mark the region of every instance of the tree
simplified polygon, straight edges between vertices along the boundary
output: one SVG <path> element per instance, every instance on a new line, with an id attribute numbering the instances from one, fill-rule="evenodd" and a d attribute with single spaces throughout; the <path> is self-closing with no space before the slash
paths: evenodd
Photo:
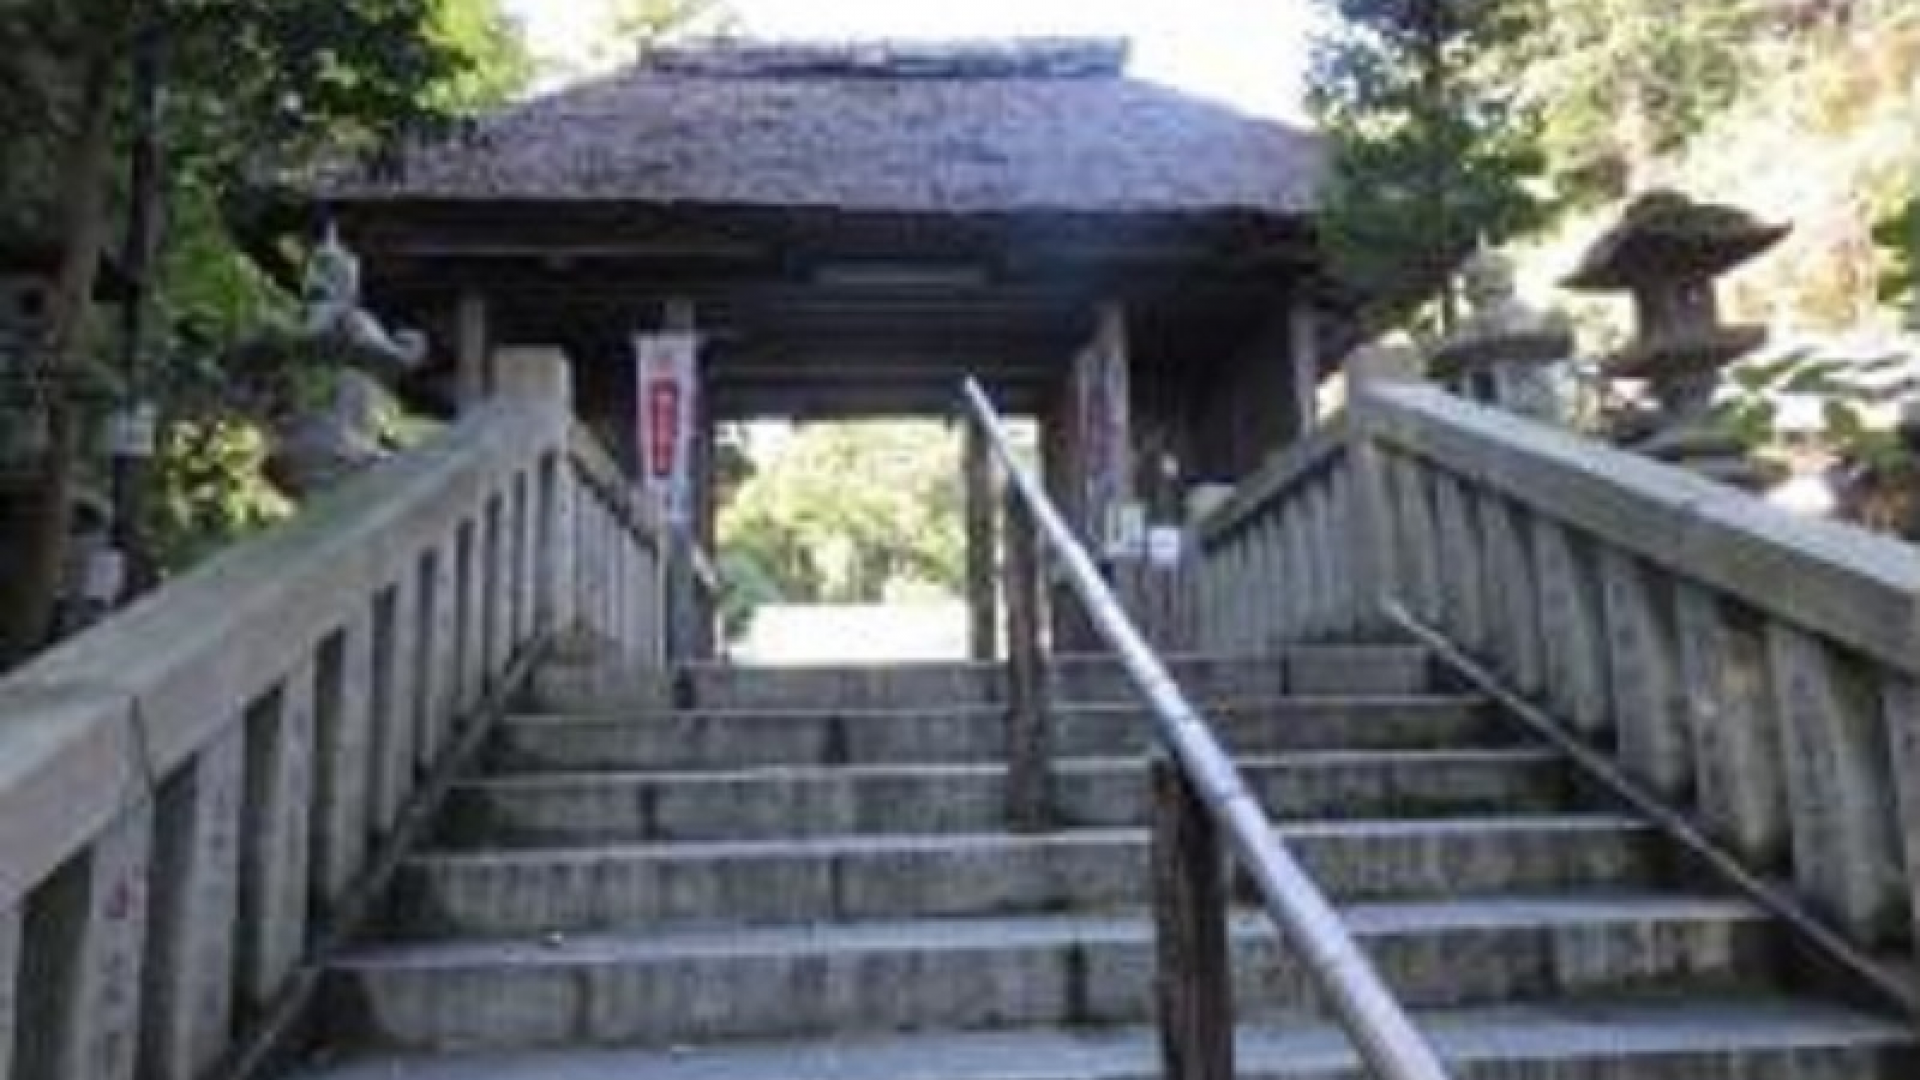
<path id="1" fill-rule="evenodd" d="M 799 602 L 877 603 L 910 588 L 957 594 L 964 578 L 959 485 L 959 443 L 957 434 L 921 421 L 808 426 L 755 470 L 724 509 L 720 521 L 720 548 L 727 559 L 749 559 L 783 599 Z"/>
<path id="2" fill-rule="evenodd" d="M 1348 284 L 1377 300 L 1381 316 L 1401 315 L 1437 290 L 1443 321 L 1453 316 L 1448 277 L 1460 258 L 1478 242 L 1497 242 L 1540 223 L 1544 203 L 1532 185 L 1543 169 L 1531 119 L 1516 107 L 1515 94 L 1488 71 L 1482 59 L 1495 47 L 1525 32 L 1525 4 L 1516 0 L 1322 0 L 1335 18 L 1314 43 L 1311 109 L 1331 140 L 1332 158 L 1321 218 L 1324 239 L 1337 274 Z"/>
<path id="3" fill-rule="evenodd" d="M 1877 225 L 1875 238 L 1883 253 L 1885 267 L 1880 286 L 1881 300 L 1888 305 L 1904 309 L 1910 327 L 1920 330 L 1920 194 L 1916 194 Z"/>
<path id="4" fill-rule="evenodd" d="M 52 436 L 23 481 L 0 494 L 0 668 L 43 644 L 51 630 L 88 417 L 73 393 L 82 371 L 102 352 L 92 303 L 114 223 L 120 150 L 129 138 L 124 100 L 136 35 L 143 29 L 163 41 L 175 76 L 168 88 L 167 133 L 173 165 L 164 195 L 223 206 L 267 173 L 333 154 L 373 152 L 447 119 L 455 108 L 498 92 L 512 76 L 481 78 L 481 67 L 512 56 L 491 0 L 63 0 L 14 0 L 0 5 L 0 88 L 9 104 L 0 121 L 10 152 L 0 166 L 0 231 L 50 236 L 60 264 L 48 332 L 24 360 Z"/>
<path id="5" fill-rule="evenodd" d="M 1542 118 L 1542 142 L 1558 188 L 1580 202 L 1603 201 L 1647 189 L 1657 179 L 1649 175 L 1662 156 L 1673 151 L 1736 100 L 1757 69 L 1756 45 L 1774 38 L 1786 15 L 1776 0 L 1717 0 L 1711 3 L 1674 3 L 1669 0 L 1538 0 L 1540 7 L 1524 33 L 1495 44 L 1492 60 L 1515 77 L 1522 101 Z"/>

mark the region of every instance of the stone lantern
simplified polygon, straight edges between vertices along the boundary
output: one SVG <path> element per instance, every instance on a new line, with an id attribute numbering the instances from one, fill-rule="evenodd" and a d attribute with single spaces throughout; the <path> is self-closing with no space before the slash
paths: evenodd
<path id="1" fill-rule="evenodd" d="M 1433 349 L 1429 362 L 1429 373 L 1457 394 L 1544 422 L 1558 423 L 1564 414 L 1554 368 L 1572 357 L 1574 345 L 1571 329 L 1563 317 L 1529 308 L 1517 296 L 1511 262 L 1492 250 L 1482 250 L 1462 270 L 1470 314 L 1457 331 Z"/>
<path id="2" fill-rule="evenodd" d="M 1715 427 L 1709 414 L 1722 369 L 1766 340 L 1764 327 L 1722 323 L 1714 279 L 1774 246 L 1789 228 L 1765 223 L 1736 208 L 1696 202 L 1675 192 L 1646 193 L 1629 206 L 1620 221 L 1597 241 L 1565 284 L 1571 288 L 1595 292 L 1628 291 L 1635 301 L 1636 338 L 1604 362 L 1612 377 L 1644 381 L 1655 406 L 1651 413 L 1624 424 L 1616 434 L 1624 444 L 1655 457 L 1678 463 L 1733 484 L 1750 485 L 1759 479 L 1738 441 Z"/>

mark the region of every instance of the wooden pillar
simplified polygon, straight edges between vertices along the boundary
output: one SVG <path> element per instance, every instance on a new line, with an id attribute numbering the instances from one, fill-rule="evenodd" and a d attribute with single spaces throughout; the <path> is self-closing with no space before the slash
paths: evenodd
<path id="1" fill-rule="evenodd" d="M 700 630 L 705 604 L 695 575 L 694 554 L 701 505 L 706 493 L 693 491 L 688 521 L 670 522 L 668 552 L 665 562 L 665 636 L 670 662 L 683 663 L 703 658 L 711 645 L 710 636 Z M 662 329 L 674 332 L 692 332 L 696 325 L 696 307 L 690 299 L 678 297 L 669 299 L 663 308 Z M 709 412 L 705 398 L 705 382 L 696 364 L 696 381 L 701 390 L 695 393 L 690 419 L 695 435 L 689 440 L 690 452 L 697 456 L 710 449 L 701 435 Z M 706 482 L 704 463 L 697 457 L 687 464 L 696 489 Z"/>
<path id="2" fill-rule="evenodd" d="M 975 423 L 963 421 L 963 478 L 966 521 L 966 568 L 970 623 L 970 658 L 986 663 L 996 657 L 998 612 L 996 571 L 995 510 L 996 505 L 993 480 L 993 466 L 986 438 Z"/>
<path id="3" fill-rule="evenodd" d="M 1008 818 L 1013 829 L 1032 831 L 1043 829 L 1051 824 L 1052 808 L 1044 660 L 1040 631 L 1040 577 L 1035 525 L 1013 489 L 1009 489 L 1005 509 L 1008 652 L 1007 691 L 1007 782 Z"/>
<path id="4" fill-rule="evenodd" d="M 708 397 L 709 383 L 703 367 L 699 369 L 700 391 L 697 395 L 693 447 L 693 536 L 700 549 L 717 564 L 717 427 Z M 700 659 L 713 659 L 718 653 L 718 619 L 719 597 L 715 591 L 700 587 L 696 590 L 692 632 L 693 655 Z"/>
<path id="5" fill-rule="evenodd" d="M 1063 380 L 1059 390 L 1043 415 L 1041 430 L 1041 460 L 1045 485 L 1054 503 L 1069 522 L 1079 522 L 1084 516 L 1082 471 L 1085 467 L 1078 426 L 1075 379 L 1071 375 Z M 1060 653 L 1088 648 L 1095 639 L 1094 632 L 1077 602 L 1050 604 L 1047 615 L 1054 651 Z"/>
<path id="6" fill-rule="evenodd" d="M 491 348 L 488 301 L 483 293 L 469 290 L 461 292 L 456 303 L 456 397 L 458 409 L 463 413 L 473 408 L 491 392 L 489 362 Z"/>
<path id="7" fill-rule="evenodd" d="M 1155 756 L 1151 771 L 1153 821 L 1151 866 L 1156 939 L 1156 990 L 1164 1076 L 1170 1080 L 1231 1080 L 1234 1074 L 1232 967 L 1227 934 L 1226 868 L 1216 828 L 1205 807 L 1173 761 L 1162 753 Z"/>
<path id="8" fill-rule="evenodd" d="M 1288 314 L 1289 349 L 1292 371 L 1294 438 L 1298 439 L 1312 432 L 1317 425 L 1317 389 L 1320 369 L 1318 312 L 1310 297 L 1300 296 L 1293 300 Z"/>

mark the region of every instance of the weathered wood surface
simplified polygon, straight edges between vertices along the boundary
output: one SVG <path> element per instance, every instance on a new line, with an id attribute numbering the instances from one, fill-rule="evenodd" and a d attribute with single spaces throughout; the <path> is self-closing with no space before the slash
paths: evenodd
<path id="1" fill-rule="evenodd" d="M 1232 958 L 1228 948 L 1226 866 L 1219 835 L 1205 807 L 1172 759 L 1156 755 L 1151 768 L 1152 826 L 1151 866 L 1157 966 L 1155 981 L 1164 1076 L 1171 1080 L 1231 1080 L 1234 1075 L 1234 1017 L 1232 995 Z"/>
<path id="2" fill-rule="evenodd" d="M 996 503 L 991 459 L 986 439 L 973 424 L 964 427 L 962 483 L 964 490 L 967 598 L 969 610 L 969 654 L 975 661 L 986 662 L 997 656 L 999 612 L 997 580 Z"/>
<path id="3" fill-rule="evenodd" d="M 1053 818 L 1043 643 L 1041 639 L 1041 582 L 1038 543 L 1032 519 L 1010 490 L 1003 515 L 1005 526 L 1008 646 L 1007 675 L 1007 713 L 1008 811 L 1010 824 L 1017 829 L 1038 830 L 1049 828 Z"/>

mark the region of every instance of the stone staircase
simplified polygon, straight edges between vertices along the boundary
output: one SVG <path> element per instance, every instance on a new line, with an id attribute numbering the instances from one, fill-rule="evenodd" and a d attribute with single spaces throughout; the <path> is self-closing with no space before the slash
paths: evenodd
<path id="1" fill-rule="evenodd" d="M 336 962 L 324 978 L 322 1044 L 300 1071 L 313 1080 L 534 1080 L 1141 1080 L 1158 1075 L 1143 760 L 1149 726 L 1109 663 L 1070 659 L 1053 672 L 1061 829 L 1015 835 L 1003 827 L 1002 731 L 989 670 L 954 666 L 857 671 L 702 670 L 680 688 L 681 710 L 592 666 L 549 665 L 531 696 L 539 707 L 501 723 L 480 771 L 452 792 L 433 843 L 400 869 L 379 935 Z M 1708 883 L 1677 879 L 1661 836 L 1640 821 L 1593 805 L 1554 754 L 1526 743 L 1484 702 L 1442 690 L 1419 651 L 1379 647 L 1302 649 L 1265 663 L 1186 659 L 1176 665 L 1360 940 L 1462 1076 L 1559 1080 L 1898 1078 L 1920 1075 L 1905 1023 L 1801 989 L 1782 936 L 1756 908 Z M 1327 1079 L 1364 1075 L 1301 972 L 1251 909 L 1233 922 L 1241 1076 Z"/>

